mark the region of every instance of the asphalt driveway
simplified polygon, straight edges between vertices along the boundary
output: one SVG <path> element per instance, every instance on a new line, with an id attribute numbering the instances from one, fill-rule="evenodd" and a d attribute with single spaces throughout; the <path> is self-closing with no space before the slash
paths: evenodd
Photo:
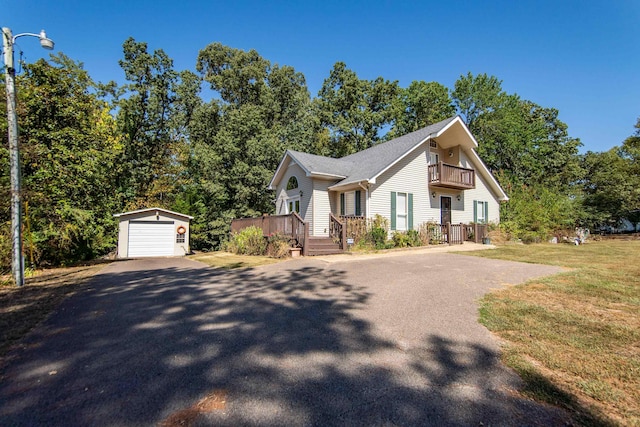
<path id="1" fill-rule="evenodd" d="M 246 271 L 224 272 L 187 259 L 150 259 L 113 263 L 91 282 L 87 290 L 65 301 L 58 311 L 24 341 L 14 362 L 2 369 L 0 381 L 0 426 L 30 426 L 273 425 L 563 425 L 567 415 L 560 411 L 518 397 L 513 391 L 519 387 L 519 379 L 499 363 L 497 341 L 477 321 L 477 299 L 492 288 L 558 272 L 555 267 L 491 260 L 445 253 L 406 253 L 401 256 L 363 258 L 299 259 Z"/>

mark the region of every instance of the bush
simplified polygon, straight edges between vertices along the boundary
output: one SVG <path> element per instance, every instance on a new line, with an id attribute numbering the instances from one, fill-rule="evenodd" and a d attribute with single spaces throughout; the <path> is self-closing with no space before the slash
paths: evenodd
<path id="1" fill-rule="evenodd" d="M 403 248 L 404 247 L 408 247 L 409 245 L 409 240 L 407 234 L 404 232 L 400 232 L 398 231 L 393 233 L 392 238 L 393 243 L 395 247 Z"/>
<path id="2" fill-rule="evenodd" d="M 268 236 L 267 250 L 266 251 L 268 256 L 275 258 L 286 258 L 289 254 L 289 249 L 291 246 L 288 237 L 279 233 Z"/>
<path id="3" fill-rule="evenodd" d="M 233 233 L 230 240 L 224 244 L 224 249 L 235 254 L 252 255 L 265 255 L 267 248 L 267 241 L 263 235 L 262 229 L 254 226 L 250 226 L 237 233 Z"/>
<path id="4" fill-rule="evenodd" d="M 392 238 L 395 247 L 415 247 L 422 246 L 422 243 L 419 232 L 418 230 L 409 230 L 405 232 L 398 231 L 393 233 Z"/>
<path id="5" fill-rule="evenodd" d="M 373 246 L 377 249 L 384 249 L 385 247 L 387 236 L 387 232 L 384 228 L 378 227 L 373 227 L 368 234 L 368 239 Z"/>

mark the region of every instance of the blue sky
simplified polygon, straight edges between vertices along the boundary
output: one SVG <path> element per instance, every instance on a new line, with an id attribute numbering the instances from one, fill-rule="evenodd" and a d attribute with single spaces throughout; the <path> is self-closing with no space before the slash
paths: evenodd
<path id="1" fill-rule="evenodd" d="M 503 81 L 503 89 L 543 106 L 557 108 L 571 135 L 581 139 L 584 151 L 604 151 L 620 143 L 634 132 L 634 125 L 640 113 L 640 0 L 473 1 L 325 1 L 319 2 L 273 1 L 181 1 L 150 0 L 106 1 L 0 0 L 4 12 L 0 25 L 11 28 L 14 33 L 45 31 L 56 43 L 56 50 L 84 63 L 85 68 L 95 80 L 123 82 L 123 73 L 118 65 L 124 40 L 130 36 L 148 43 L 150 50 L 163 49 L 174 61 L 175 69 L 194 69 L 198 51 L 214 41 L 245 50 L 254 49 L 271 62 L 292 66 L 305 75 L 311 94 L 315 96 L 335 62 L 343 61 L 362 78 L 398 80 L 404 88 L 414 80 L 437 81 L 451 88 L 458 77 L 468 72 L 494 75 Z M 28 62 L 48 54 L 39 47 L 37 39 L 22 38 L 17 41 Z"/>

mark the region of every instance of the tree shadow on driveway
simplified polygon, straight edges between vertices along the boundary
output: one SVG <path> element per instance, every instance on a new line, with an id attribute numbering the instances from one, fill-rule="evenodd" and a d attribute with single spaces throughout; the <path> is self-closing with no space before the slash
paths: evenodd
<path id="1" fill-rule="evenodd" d="M 4 369 L 0 386 L 0 425 L 78 425 L 125 426 L 145 425 L 395 425 L 550 425 L 563 424 L 566 414 L 517 397 L 512 393 L 513 375 L 502 368 L 494 351 L 432 334 L 419 345 L 407 350 L 374 332 L 372 324 L 354 314 L 367 306 L 371 295 L 365 286 L 352 285 L 345 278 L 347 272 L 310 263 L 273 270 L 259 269 L 232 272 L 189 267 L 166 260 L 164 268 L 145 268 L 145 263 L 131 264 L 131 270 L 106 269 L 84 292 L 67 300 L 57 312 L 25 340 L 13 363 Z M 216 393 L 225 400 L 212 410 L 201 410 L 196 406 L 203 397 Z"/>

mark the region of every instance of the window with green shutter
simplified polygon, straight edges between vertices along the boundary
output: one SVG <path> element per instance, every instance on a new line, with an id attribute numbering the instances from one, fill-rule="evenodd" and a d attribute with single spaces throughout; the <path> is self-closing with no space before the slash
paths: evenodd
<path id="1" fill-rule="evenodd" d="M 474 201 L 474 223 L 488 223 L 488 202 L 484 201 Z"/>
<path id="2" fill-rule="evenodd" d="M 391 230 L 405 231 L 413 229 L 413 193 L 391 192 L 391 216 L 390 220 L 391 224 Z"/>

